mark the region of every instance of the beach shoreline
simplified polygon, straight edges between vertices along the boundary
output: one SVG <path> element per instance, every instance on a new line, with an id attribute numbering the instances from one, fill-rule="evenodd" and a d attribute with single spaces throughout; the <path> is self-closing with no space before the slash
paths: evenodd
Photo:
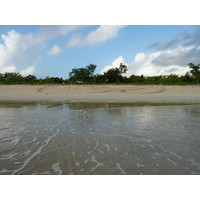
<path id="1" fill-rule="evenodd" d="M 32 102 L 36 101 L 65 102 L 70 102 L 68 103 L 77 102 L 100 102 L 119 103 L 117 102 L 126 103 L 196 103 L 200 103 L 200 85 L 188 85 L 184 86 L 174 85 L 113 85 L 0 85 L 0 101 L 11 101 Z"/>

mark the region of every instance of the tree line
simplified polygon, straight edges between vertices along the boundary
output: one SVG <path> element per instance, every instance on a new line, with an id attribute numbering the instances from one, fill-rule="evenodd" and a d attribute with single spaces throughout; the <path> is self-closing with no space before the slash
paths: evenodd
<path id="1" fill-rule="evenodd" d="M 65 79 L 57 77 L 47 77 L 43 79 L 39 79 L 33 75 L 29 75 L 24 77 L 19 73 L 10 73 L 8 72 L 4 74 L 0 73 L 0 84 L 108 84 L 106 83 L 113 84 L 161 84 L 170 85 L 181 84 L 179 85 L 186 84 L 200 84 L 200 64 L 188 63 L 190 71 L 185 74 L 186 75 L 179 76 L 175 74 L 165 75 L 154 76 L 132 75 L 129 77 L 125 76 L 128 69 L 126 65 L 120 63 L 120 67 L 112 68 L 101 74 L 94 74 L 95 70 L 97 66 L 93 64 L 88 65 L 83 68 L 73 68 L 69 74 L 69 78 Z"/>

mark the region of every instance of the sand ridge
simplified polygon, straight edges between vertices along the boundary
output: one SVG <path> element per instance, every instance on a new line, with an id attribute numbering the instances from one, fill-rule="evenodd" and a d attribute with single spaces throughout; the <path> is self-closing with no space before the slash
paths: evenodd
<path id="1" fill-rule="evenodd" d="M 200 85 L 186 86 L 181 86 L 151 85 L 0 85 L 0 100 L 7 100 L 18 101 L 22 100 L 29 101 L 81 101 L 109 101 L 132 102 L 182 102 L 200 102 Z"/>

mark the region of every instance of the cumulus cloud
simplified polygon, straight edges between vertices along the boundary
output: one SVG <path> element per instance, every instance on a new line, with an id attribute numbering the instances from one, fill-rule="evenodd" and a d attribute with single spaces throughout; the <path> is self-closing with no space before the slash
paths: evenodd
<path id="1" fill-rule="evenodd" d="M 64 51 L 59 47 L 57 45 L 53 45 L 55 46 L 53 47 L 45 54 L 55 56 L 61 53 L 62 52 Z"/>
<path id="2" fill-rule="evenodd" d="M 38 49 L 42 47 L 43 48 L 46 41 L 60 36 L 65 36 L 70 33 L 77 33 L 84 26 L 39 26 L 38 31 L 35 33 L 22 34 L 14 30 L 10 31 L 6 34 L 1 35 L 1 37 L 3 42 L 0 46 L 0 72 L 17 72 L 21 71 L 21 73 L 25 75 L 25 74 L 29 73 L 31 74 L 35 72 L 35 68 L 31 68 L 23 69 L 27 66 L 36 66 L 40 56 L 38 54 Z M 74 35 L 68 43 L 67 47 L 71 47 L 80 46 L 90 45 L 90 46 L 105 42 L 116 37 L 121 29 L 126 26 L 100 26 L 98 29 L 94 30 L 85 36 L 79 35 Z M 62 52 L 64 49 L 60 48 L 59 46 L 55 45 L 45 54 L 55 56 Z"/>
<path id="3" fill-rule="evenodd" d="M 104 67 L 104 69 L 99 73 L 102 74 L 112 68 L 119 68 L 120 64 L 120 63 L 124 63 L 124 58 L 121 56 L 118 57 L 118 58 L 113 61 L 111 65 L 108 65 Z"/>
<path id="4" fill-rule="evenodd" d="M 189 69 L 187 65 L 189 62 L 189 60 L 182 60 L 182 59 L 190 50 L 183 47 L 179 47 L 173 50 L 159 51 L 147 54 L 143 53 L 140 53 L 136 54 L 134 61 L 132 63 L 128 64 L 128 68 L 127 75 L 129 76 L 133 74 L 136 75 L 140 75 L 142 74 L 146 76 L 167 75 L 171 74 L 184 75 Z"/>
<path id="5" fill-rule="evenodd" d="M 10 72 L 16 72 L 20 71 L 23 65 L 28 66 L 35 66 L 35 65 L 38 61 L 40 57 L 38 56 L 37 51 L 34 51 L 33 48 L 36 48 L 44 42 L 55 37 L 62 36 L 63 36 L 76 29 L 81 28 L 78 26 L 39 26 L 39 29 L 37 33 L 33 34 L 34 33 L 24 34 L 24 35 L 14 30 L 9 31 L 7 34 L 0 35 L 4 44 L 0 44 L 0 71 L 1 73 Z M 49 52 L 50 55 L 55 55 L 59 53 L 61 53 L 62 49 L 55 45 Z M 31 73 L 32 75 L 35 70 L 35 68 L 33 71 L 33 67 L 31 67 L 21 71 L 26 75 L 26 71 Z"/>
<path id="6" fill-rule="evenodd" d="M 35 62 L 36 57 L 29 53 L 28 49 L 35 45 L 32 34 L 23 35 L 13 30 L 12 30 L 7 33 L 7 35 L 3 35 L 1 36 L 4 43 L 5 44 L 0 44 L 0 73 L 13 72 L 19 72 L 21 66 L 21 64 L 26 65 L 30 65 L 30 64 Z M 35 71 L 35 67 L 31 66 L 33 67 L 29 67 L 26 69 L 21 71 L 21 74 L 24 75 L 33 74 Z M 20 67 L 16 65 L 16 64 L 20 65 Z"/>
<path id="7" fill-rule="evenodd" d="M 142 74 L 146 76 L 167 75 L 172 74 L 183 75 L 188 71 L 189 71 L 188 63 L 192 62 L 193 63 L 199 63 L 200 61 L 199 54 L 200 56 L 200 46 L 196 47 L 197 46 L 189 46 L 187 47 L 181 46 L 178 47 L 172 50 L 168 50 L 158 51 L 151 53 L 145 54 L 147 53 L 141 52 L 143 53 L 137 53 L 135 57 L 133 62 L 128 64 L 124 63 L 124 62 L 124 58 L 120 56 L 115 60 L 112 63 L 112 65 L 105 66 L 101 73 L 111 68 L 118 67 L 120 63 L 123 63 L 128 67 L 127 75 L 128 77 L 134 74 L 135 75 L 140 75 Z"/>
<path id="8" fill-rule="evenodd" d="M 155 42 L 147 47 L 149 49 L 154 49 L 155 51 L 150 53 L 140 52 L 142 53 L 137 53 L 132 63 L 126 64 L 128 68 L 127 76 L 133 75 L 132 74 L 136 75 L 140 75 L 142 74 L 146 76 L 167 75 L 172 74 L 183 75 L 189 70 L 188 63 L 196 63 L 196 64 L 200 63 L 200 26 L 197 26 L 195 31 L 190 33 L 188 32 L 180 32 L 177 36 L 166 42 L 159 41 Z M 101 72 L 106 71 L 114 65 L 106 66 Z M 120 57 L 120 62 L 124 61 L 124 57 Z"/>
<path id="9" fill-rule="evenodd" d="M 179 66 L 183 66 L 188 63 L 188 61 L 192 60 L 192 62 L 198 62 L 199 60 L 200 50 L 199 50 L 194 46 L 189 46 L 187 47 L 181 46 L 178 47 L 172 50 L 161 51 L 161 53 L 151 62 L 154 64 L 158 66 L 160 65 L 163 66 L 169 66 L 175 64 Z"/>
<path id="10" fill-rule="evenodd" d="M 0 73 L 13 72 L 17 72 L 17 67 L 13 65 L 14 66 L 0 66 Z"/>
<path id="11" fill-rule="evenodd" d="M 17 70 L 17 68 L 14 63 L 14 60 L 20 57 L 21 55 L 21 51 L 23 51 L 25 47 L 24 45 L 25 43 L 21 38 L 21 34 L 20 34 L 13 30 L 11 30 L 7 35 L 3 35 L 1 36 L 3 41 L 4 41 L 4 44 L 0 44 L 0 71 L 4 73 L 7 72 L 16 72 Z"/>
<path id="12" fill-rule="evenodd" d="M 81 34 L 75 35 L 71 38 L 66 46 L 69 47 L 73 47 L 77 46 L 82 47 L 80 46 L 85 46 L 89 45 L 90 46 L 97 45 L 106 41 L 113 38 L 117 37 L 118 34 L 121 29 L 125 27 L 124 25 L 102 25 L 97 29 L 93 31 L 92 31 L 87 35 L 84 38 Z"/>
<path id="13" fill-rule="evenodd" d="M 26 69 L 21 71 L 20 74 L 23 76 L 33 75 L 35 71 L 35 66 L 31 66 Z"/>

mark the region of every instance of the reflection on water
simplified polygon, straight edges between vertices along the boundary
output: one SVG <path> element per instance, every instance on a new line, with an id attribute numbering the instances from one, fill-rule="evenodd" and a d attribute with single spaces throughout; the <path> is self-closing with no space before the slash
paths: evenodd
<path id="1" fill-rule="evenodd" d="M 155 106 L 151 105 L 147 106 L 136 106 L 132 104 L 89 103 L 51 104 L 38 103 L 20 104 L 15 104 L 1 104 L 0 109 L 0 174 L 128 174 L 200 174 L 200 127 L 199 123 L 200 119 L 200 105 L 181 105 Z"/>

